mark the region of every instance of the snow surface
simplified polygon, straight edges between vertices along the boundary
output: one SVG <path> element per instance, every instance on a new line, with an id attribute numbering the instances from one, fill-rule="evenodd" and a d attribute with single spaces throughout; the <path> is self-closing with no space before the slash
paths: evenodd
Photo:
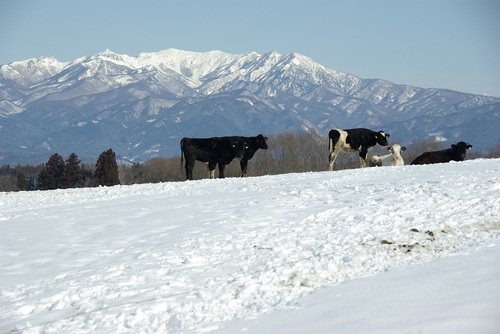
<path id="1" fill-rule="evenodd" d="M 0 333 L 321 333 L 468 333 L 500 333 L 500 158 L 424 166 L 386 167 L 324 172 L 94 188 L 31 192 L 0 193 Z"/>

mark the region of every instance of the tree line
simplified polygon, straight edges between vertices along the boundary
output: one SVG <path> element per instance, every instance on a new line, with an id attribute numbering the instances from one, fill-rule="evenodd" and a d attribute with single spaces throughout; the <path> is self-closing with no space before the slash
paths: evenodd
<path id="1" fill-rule="evenodd" d="M 102 186 L 111 186 L 120 184 L 118 168 L 115 152 L 111 149 L 101 153 L 94 167 L 82 164 L 78 157 L 75 153 L 71 153 L 66 160 L 58 153 L 52 154 L 46 164 L 35 166 L 30 165 L 24 166 L 19 165 L 13 168 L 8 165 L 0 166 L 0 191 L 15 191 L 46 190 L 76 188 Z"/>
<path id="2" fill-rule="evenodd" d="M 95 166 L 82 164 L 74 152 L 65 160 L 57 153 L 53 154 L 45 165 L 11 167 L 7 165 L 0 167 L 0 191 L 15 191 L 60 189 L 86 187 L 124 185 L 178 181 L 185 181 L 185 173 L 180 160 L 180 156 L 170 158 L 156 157 L 140 163 L 118 165 L 115 152 L 110 149 L 100 154 Z M 316 134 L 303 132 L 303 133 L 287 133 L 269 137 L 267 141 L 269 148 L 265 150 L 259 150 L 252 160 L 248 163 L 248 176 L 272 175 L 290 173 L 327 171 L 328 162 L 328 143 L 323 137 Z M 439 150 L 449 147 L 449 143 L 436 142 L 428 140 L 406 145 L 407 149 L 403 155 L 406 165 L 423 152 Z M 333 170 L 359 168 L 358 154 L 339 154 Z M 481 154 L 468 152 L 466 159 L 483 158 L 500 158 L 500 145 L 497 145 L 491 152 Z M 195 179 L 207 178 L 207 164 L 196 162 L 193 174 Z M 240 173 L 239 161 L 236 159 L 226 167 L 226 177 L 238 177 Z M 376 146 L 368 155 L 387 155 L 387 147 Z M 397 139 L 390 142 L 397 143 Z"/>

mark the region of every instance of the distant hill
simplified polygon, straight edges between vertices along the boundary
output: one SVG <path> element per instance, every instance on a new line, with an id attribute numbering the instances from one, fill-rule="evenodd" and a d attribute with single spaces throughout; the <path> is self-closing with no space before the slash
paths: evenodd
<path id="1" fill-rule="evenodd" d="M 169 49 L 160 52 L 142 53 L 135 57 L 117 54 L 107 50 L 94 56 L 82 57 L 70 62 L 61 62 L 53 58 L 43 57 L 10 63 L 0 66 L 0 164 L 43 163 L 55 152 L 67 157 L 73 151 L 83 160 L 94 162 L 101 152 L 111 147 L 122 159 L 138 162 L 157 156 L 174 156 L 180 154 L 179 141 L 183 136 L 200 137 L 234 135 L 278 134 L 285 132 L 314 131 L 325 136 L 332 127 L 346 128 L 365 127 L 390 133 L 391 139 L 407 145 L 413 141 L 427 139 L 448 140 L 450 144 L 460 140 L 471 142 L 476 150 L 489 150 L 500 142 L 500 99 L 443 89 L 425 89 L 407 85 L 399 85 L 380 79 L 364 79 L 327 68 L 305 56 L 295 53 L 284 55 L 275 52 L 238 55 L 215 51 L 200 53 Z"/>

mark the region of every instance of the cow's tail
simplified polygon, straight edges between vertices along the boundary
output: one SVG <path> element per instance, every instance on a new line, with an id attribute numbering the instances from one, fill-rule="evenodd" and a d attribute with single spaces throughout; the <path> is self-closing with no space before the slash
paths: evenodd
<path id="1" fill-rule="evenodd" d="M 331 129 L 333 130 L 330 130 L 329 135 L 329 140 L 328 145 L 330 155 L 331 154 L 334 148 L 333 145 L 332 131 L 335 129 Z"/>
<path id="2" fill-rule="evenodd" d="M 184 142 L 186 138 L 182 138 L 180 142 L 181 154 L 181 160 L 180 160 L 181 162 L 180 167 L 182 172 L 183 163 L 184 159 Z"/>
<path id="3" fill-rule="evenodd" d="M 341 134 L 338 129 L 334 129 L 336 128 L 330 130 L 328 135 L 329 139 L 329 143 L 328 143 L 330 155 L 336 149 L 337 145 L 339 142 L 341 135 Z"/>

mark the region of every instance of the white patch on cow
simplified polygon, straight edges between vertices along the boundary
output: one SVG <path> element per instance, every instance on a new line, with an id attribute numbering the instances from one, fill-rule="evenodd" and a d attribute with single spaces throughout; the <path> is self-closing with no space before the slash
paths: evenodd
<path id="1" fill-rule="evenodd" d="M 214 179 L 215 177 L 215 169 L 213 170 L 208 170 L 208 178 L 210 179 Z"/>
<path id="2" fill-rule="evenodd" d="M 388 148 L 389 154 L 382 156 L 377 156 L 375 155 L 371 157 L 370 162 L 370 166 L 404 166 L 404 161 L 401 155 L 401 151 L 405 151 L 407 149 L 404 147 L 402 147 L 398 144 L 394 144 Z"/>
<path id="3" fill-rule="evenodd" d="M 335 129 L 340 133 L 340 137 L 338 141 L 335 146 L 335 151 L 342 151 L 348 153 L 355 152 L 356 150 L 351 147 L 350 144 L 346 143 L 348 133 L 346 131 L 338 129 Z"/>
<path id="4" fill-rule="evenodd" d="M 341 151 L 343 152 L 350 153 L 358 151 L 354 149 L 349 145 L 351 144 L 346 143 L 347 138 L 348 134 L 346 131 L 339 129 L 333 129 L 336 131 L 340 134 L 339 140 L 335 143 L 335 147 L 333 144 L 330 138 L 329 166 L 329 170 L 332 171 L 333 169 L 333 165 L 338 155 Z"/>

